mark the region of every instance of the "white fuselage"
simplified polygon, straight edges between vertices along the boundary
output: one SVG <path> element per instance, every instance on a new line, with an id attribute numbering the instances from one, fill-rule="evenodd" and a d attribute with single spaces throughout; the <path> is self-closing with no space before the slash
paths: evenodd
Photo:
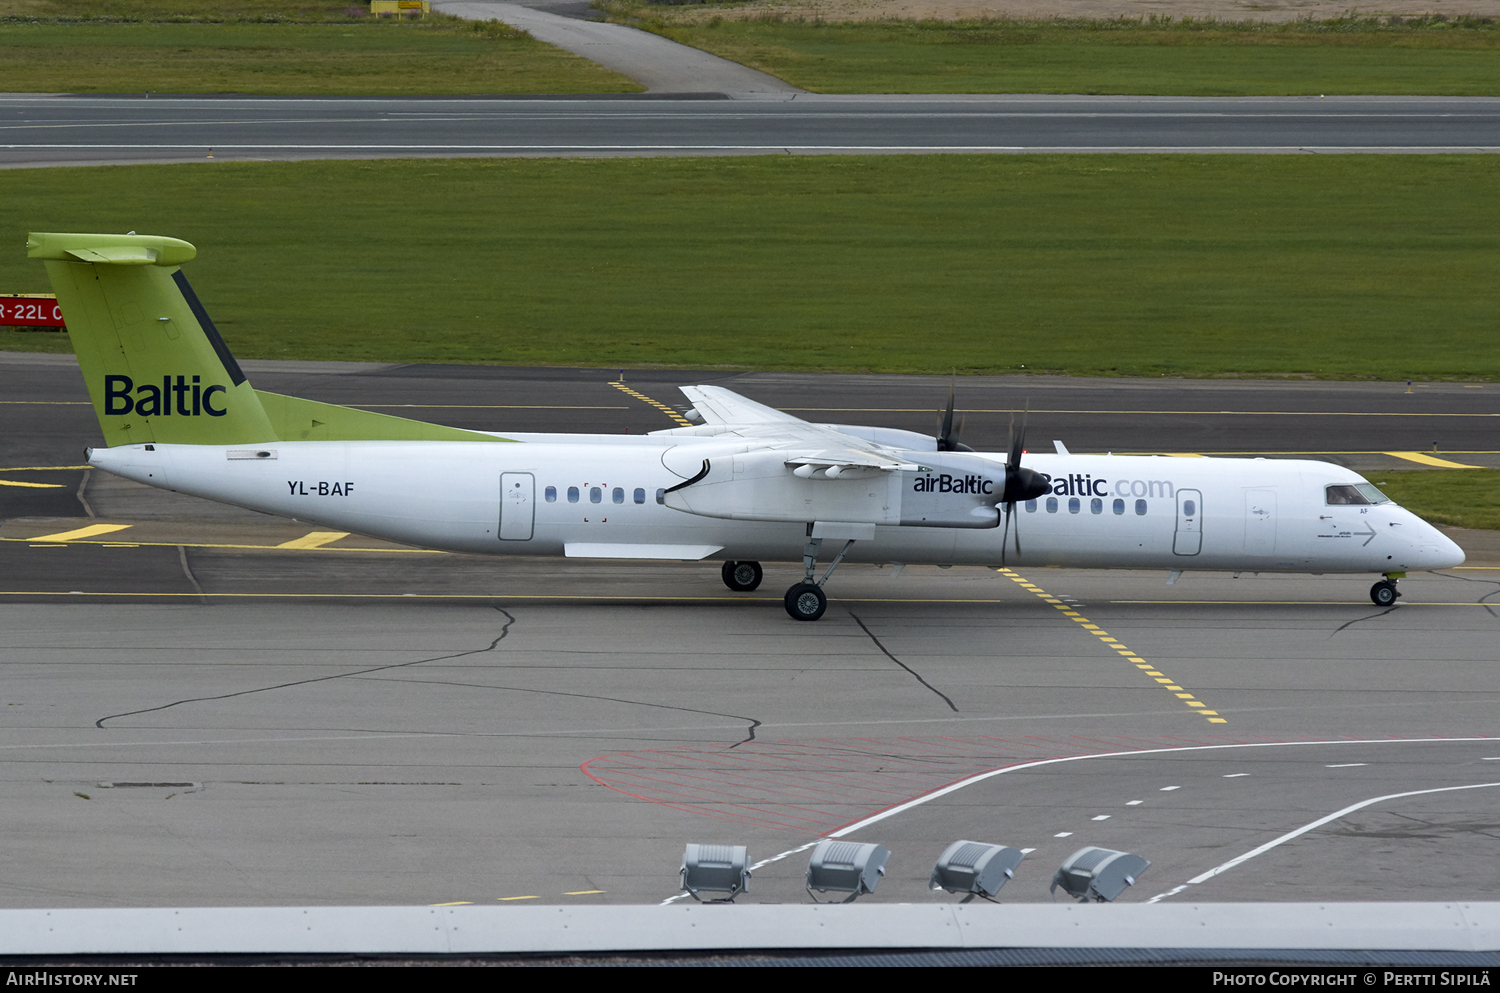
<path id="1" fill-rule="evenodd" d="M 139 445 L 93 450 L 91 464 L 130 479 L 209 499 L 412 545 L 474 553 L 584 557 L 800 561 L 811 523 L 712 518 L 667 507 L 657 494 L 685 480 L 665 466 L 694 462 L 696 445 L 711 453 L 714 439 L 580 435 L 507 435 L 518 442 L 271 442 L 261 446 Z M 1325 486 L 1364 481 L 1348 469 L 1316 461 L 1037 454 L 1026 456 L 1024 465 L 1051 478 L 1053 494 L 1017 506 L 1011 524 L 1021 532 L 1021 554 L 1010 536 L 1004 561 L 1015 566 L 1197 570 L 1381 573 L 1449 567 L 1463 562 L 1463 551 L 1434 528 L 1397 505 L 1329 506 Z M 872 540 L 857 541 L 847 554 L 850 561 L 996 565 L 1002 560 L 1002 528 L 877 526 Z M 1004 455 L 977 455 L 993 462 L 1003 479 Z M 934 457 L 916 451 L 913 462 Z"/>

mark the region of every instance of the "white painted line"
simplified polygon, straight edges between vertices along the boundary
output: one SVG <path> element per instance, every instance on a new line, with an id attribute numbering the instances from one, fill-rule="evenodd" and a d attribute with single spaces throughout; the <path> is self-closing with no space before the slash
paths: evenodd
<path id="1" fill-rule="evenodd" d="M 1133 800 L 1126 803 L 1127 806 L 1133 806 L 1140 805 L 1144 802 L 1141 800 Z"/>
<path id="2" fill-rule="evenodd" d="M 1148 904 L 1155 904 L 1163 899 L 1177 894 L 1187 889 L 1187 885 L 1183 884 L 1149 899 L 1150 900 L 1144 901 Z"/>
<path id="3" fill-rule="evenodd" d="M 1064 838 L 1072 836 L 1073 832 L 1061 832 L 1054 835 L 1055 838 Z"/>
<path id="4" fill-rule="evenodd" d="M 1024 854 L 1029 854 L 1037 850 L 1036 848 L 1023 848 L 1019 850 Z"/>
<path id="5" fill-rule="evenodd" d="M 1245 748 L 1297 747 L 1310 745 L 1385 744 L 1423 744 L 1492 741 L 1493 737 L 1480 737 L 1404 739 L 1340 740 L 1238 743 L 1232 744 L 1144 749 L 1046 759 L 992 770 L 969 777 L 862 819 L 828 834 L 828 838 L 841 838 L 866 827 L 977 783 L 1002 775 L 1039 767 L 1096 759 L 1129 757 L 1152 754 L 1195 752 Z M 814 847 L 815 841 L 758 863 L 756 867 Z M 418 733 L 410 735 L 365 735 L 349 737 L 406 737 L 437 736 L 430 733 Z M 1053 837 L 1070 837 L 1072 832 L 1064 832 Z M 670 903 L 682 897 L 671 897 L 662 903 Z M 1167 792 L 1181 788 L 1174 786 L 1161 789 Z"/>
<path id="6" fill-rule="evenodd" d="M 1226 774 L 1221 778 L 1239 778 L 1251 775 L 1247 773 L 1237 773 L 1235 774 Z"/>
<path id="7" fill-rule="evenodd" d="M 1296 747 L 1315 745 L 1365 745 L 1456 743 L 1475 741 L 1494 741 L 1493 737 L 1476 737 L 1403 739 L 1352 739 L 1313 741 L 1261 742 L 1142 749 L 1046 759 L 996 769 L 974 775 L 859 820 L 826 835 L 831 838 L 841 838 L 874 824 L 983 781 L 999 776 L 1046 766 L 1099 759 L 1132 757 L 1145 755 L 1225 750 L 1230 749 Z M 1178 790 L 1182 787 L 1174 786 L 1160 789 L 1164 791 Z"/>
<path id="8" fill-rule="evenodd" d="M 1097 821 L 1102 821 L 1110 819 L 1111 815 L 1099 815 L 1092 818 L 1092 820 Z"/>
<path id="9" fill-rule="evenodd" d="M 1486 788 L 1500 786 L 1500 782 L 1493 782 L 1406 792 L 1375 797 L 1357 803 L 1325 816 L 1258 847 L 1242 855 L 1189 880 L 1190 885 L 1199 884 L 1276 847 L 1357 810 L 1385 801 L 1413 796 L 1454 791 Z"/>
<path id="10" fill-rule="evenodd" d="M 1341 768 L 1362 767 L 1367 765 L 1367 763 L 1346 763 L 1342 764 L 1335 764 L 1325 765 L 1325 768 Z"/>
<path id="11" fill-rule="evenodd" d="M 1493 757 L 1485 757 L 1481 759 L 1484 761 L 1500 761 L 1500 756 Z"/>

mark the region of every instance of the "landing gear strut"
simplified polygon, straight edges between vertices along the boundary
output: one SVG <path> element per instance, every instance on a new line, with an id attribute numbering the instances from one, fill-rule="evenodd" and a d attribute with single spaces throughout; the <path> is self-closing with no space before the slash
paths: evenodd
<path id="1" fill-rule="evenodd" d="M 1392 606 L 1402 594 L 1397 588 L 1396 581 L 1392 579 L 1385 579 L 1374 584 L 1370 590 L 1370 597 L 1375 605 L 1385 607 Z"/>
<path id="2" fill-rule="evenodd" d="M 784 596 L 784 604 L 789 616 L 800 621 L 815 621 L 822 617 L 827 608 L 827 598 L 822 588 L 853 545 L 856 539 L 847 539 L 843 548 L 832 561 L 821 579 L 814 581 L 817 556 L 823 539 L 811 536 L 812 528 L 809 524 L 809 535 L 804 551 L 805 576 L 803 581 L 791 587 Z"/>
<path id="3" fill-rule="evenodd" d="M 760 563 L 752 561 L 725 561 L 722 567 L 722 577 L 725 584 L 729 589 L 738 592 L 749 592 L 755 590 L 762 583 L 763 573 Z"/>

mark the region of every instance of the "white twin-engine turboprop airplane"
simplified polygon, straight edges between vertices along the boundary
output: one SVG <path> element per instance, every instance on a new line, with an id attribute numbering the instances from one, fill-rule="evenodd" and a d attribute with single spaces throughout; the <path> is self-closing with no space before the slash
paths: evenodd
<path id="1" fill-rule="evenodd" d="M 32 234 L 28 254 L 45 260 L 109 447 L 88 451 L 90 464 L 143 483 L 345 530 L 422 546 L 467 552 L 605 559 L 723 560 L 723 581 L 734 591 L 753 591 L 762 579 L 761 561 L 803 560 L 806 575 L 784 595 L 787 612 L 796 620 L 817 620 L 826 610 L 825 584 L 840 562 L 1384 574 L 1370 592 L 1376 604 L 1391 604 L 1405 572 L 1460 565 L 1465 555 L 1453 542 L 1348 469 L 1313 461 L 1074 455 L 1024 455 L 1019 435 L 1008 453 L 973 452 L 956 443 L 951 402 L 938 438 L 887 428 L 809 423 L 715 386 L 684 387 L 695 425 L 638 436 L 475 432 L 257 391 L 251 387 L 178 267 L 196 254 L 186 241 L 132 235 Z M 820 578 L 816 566 L 825 552 L 833 555 Z"/>

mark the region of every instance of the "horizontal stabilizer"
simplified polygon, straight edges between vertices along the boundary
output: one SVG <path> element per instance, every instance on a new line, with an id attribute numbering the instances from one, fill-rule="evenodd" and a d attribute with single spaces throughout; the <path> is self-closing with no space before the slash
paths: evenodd
<path id="1" fill-rule="evenodd" d="M 196 248 L 189 243 L 178 239 L 160 236 L 118 235 L 75 233 L 32 233 L 27 237 L 28 258 L 58 261 L 79 261 L 99 264 L 178 266 L 196 257 Z"/>

